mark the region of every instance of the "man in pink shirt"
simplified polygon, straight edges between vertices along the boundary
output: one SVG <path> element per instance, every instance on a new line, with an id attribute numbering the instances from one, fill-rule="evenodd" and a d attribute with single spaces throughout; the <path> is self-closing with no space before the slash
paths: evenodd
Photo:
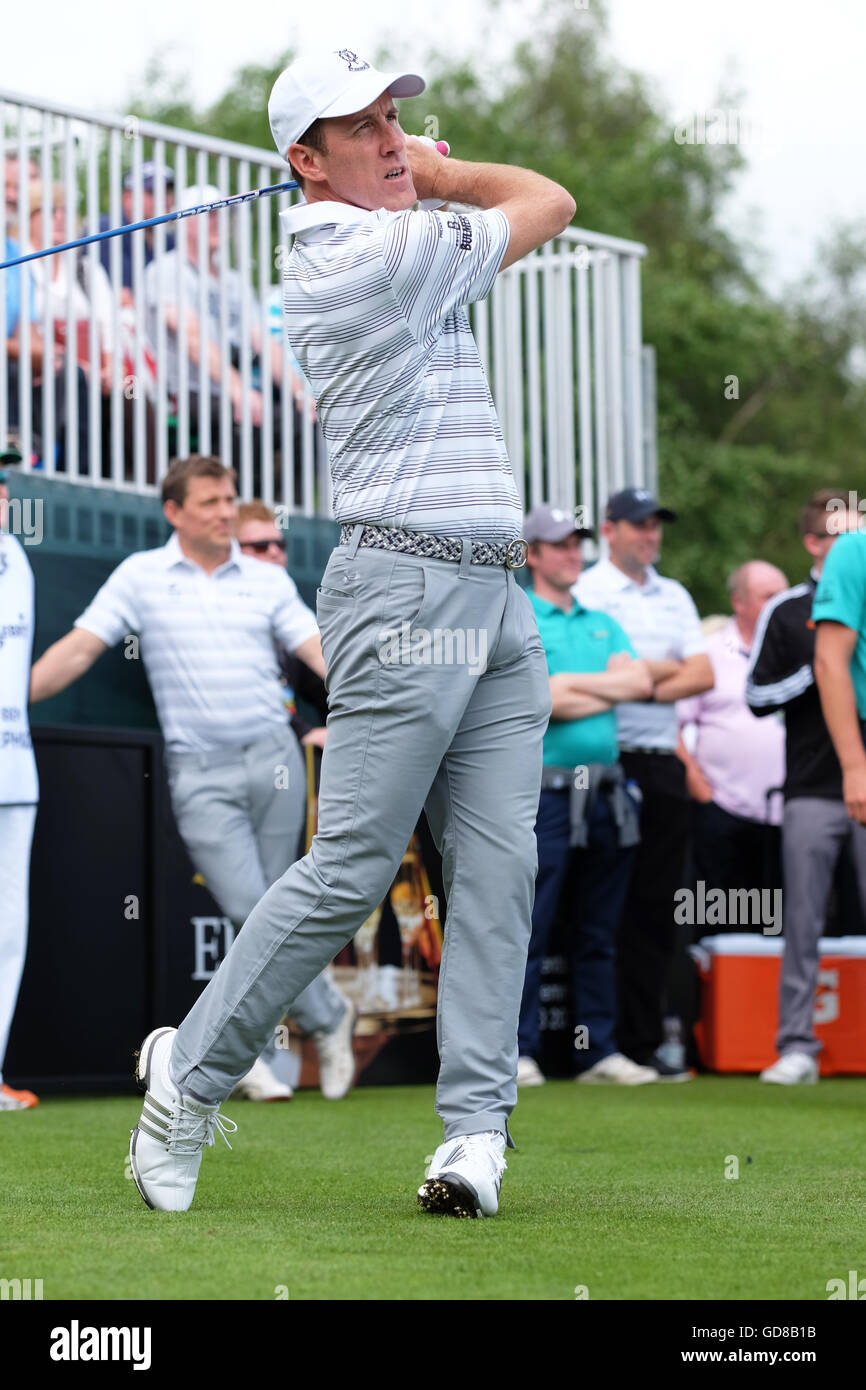
<path id="1" fill-rule="evenodd" d="M 697 803 L 694 827 L 694 855 L 696 878 L 710 888 L 774 888 L 780 884 L 779 837 L 782 809 L 782 796 L 767 799 L 769 791 L 782 787 L 785 774 L 785 730 L 778 720 L 759 720 L 747 707 L 745 696 L 746 673 L 757 621 L 764 603 L 788 587 L 784 573 L 766 562 L 755 560 L 742 565 L 728 580 L 733 616 L 725 626 L 707 638 L 707 650 L 715 677 L 714 688 L 676 703 L 681 735 L 679 753 L 686 766 L 688 792 Z M 728 927 L 755 925 L 759 923 L 727 923 Z"/>

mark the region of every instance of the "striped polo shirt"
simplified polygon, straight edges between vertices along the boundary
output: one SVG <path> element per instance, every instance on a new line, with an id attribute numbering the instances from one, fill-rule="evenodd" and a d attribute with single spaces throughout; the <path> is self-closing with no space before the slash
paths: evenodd
<path id="1" fill-rule="evenodd" d="M 639 658 L 652 661 L 683 659 L 707 651 L 696 606 L 687 591 L 676 581 L 659 575 L 651 565 L 647 567 L 645 583 L 638 584 L 606 558 L 581 574 L 572 591 L 580 603 L 587 607 L 601 610 L 612 616 L 626 632 Z M 675 703 L 624 702 L 617 705 L 618 744 L 649 748 L 672 753 L 676 747 L 678 732 L 677 712 Z"/>
<path id="2" fill-rule="evenodd" d="M 507 217 L 499 210 L 476 212 L 368 211 L 348 204 L 321 202 L 299 205 L 281 214 L 284 231 L 296 239 L 283 273 L 285 318 L 289 342 L 312 388 L 328 450 L 336 518 L 480 540 L 511 540 L 520 534 L 522 509 L 497 416 L 464 306 L 490 293 L 510 239 Z"/>
<path id="3" fill-rule="evenodd" d="M 209 575 L 183 554 L 175 533 L 164 547 L 132 554 L 115 569 L 76 623 L 111 646 L 136 633 L 167 748 L 172 752 L 208 752 L 249 744 L 286 729 L 287 721 L 275 641 L 279 640 L 291 651 L 318 632 L 315 616 L 301 599 L 288 572 L 243 555 L 236 541 L 232 541 L 230 558 Z"/>

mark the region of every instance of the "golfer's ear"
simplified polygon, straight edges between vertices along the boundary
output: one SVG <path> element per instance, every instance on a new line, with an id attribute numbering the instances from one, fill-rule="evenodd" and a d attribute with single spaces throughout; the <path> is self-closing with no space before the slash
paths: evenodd
<path id="1" fill-rule="evenodd" d="M 287 160 L 300 177 L 311 182 L 321 182 L 325 180 L 325 174 L 319 165 L 319 152 L 299 143 L 294 143 L 289 148 L 286 156 Z"/>

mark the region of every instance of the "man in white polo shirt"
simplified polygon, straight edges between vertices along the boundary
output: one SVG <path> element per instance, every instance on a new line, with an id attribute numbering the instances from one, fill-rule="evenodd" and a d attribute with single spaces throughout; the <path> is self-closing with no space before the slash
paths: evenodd
<path id="1" fill-rule="evenodd" d="M 33 1108 L 39 1102 L 32 1092 L 14 1090 L 2 1081 L 2 1068 L 23 970 L 27 942 L 30 857 L 38 797 L 38 782 L 27 717 L 27 697 L 34 626 L 34 584 L 32 571 L 24 549 L 12 532 L 8 506 L 9 494 L 5 469 L 0 468 L 0 1112 Z M 9 459 L 20 462 L 20 457 L 9 450 Z"/>
<path id="2" fill-rule="evenodd" d="M 690 811 L 683 764 L 676 755 L 678 731 L 676 701 L 712 688 L 714 680 L 695 604 L 678 582 L 659 575 L 653 567 L 660 550 L 663 521 L 675 522 L 677 514 L 660 506 L 648 489 L 628 488 L 610 497 L 602 530 L 610 555 L 582 574 L 573 591 L 581 604 L 608 612 L 624 628 L 638 656 L 647 662 L 655 687 L 647 701 L 617 705 L 618 742 L 625 775 L 638 784 L 642 795 L 641 838 L 617 942 L 619 1024 L 616 1032 L 621 1050 L 639 1064 L 654 1066 L 662 1080 L 688 1080 L 689 1071 L 672 1066 L 656 1054 L 662 1040 L 662 1008 L 666 977 L 675 946 L 674 893 L 682 887 Z"/>
<path id="3" fill-rule="evenodd" d="M 196 456 L 174 462 L 161 485 L 165 514 L 175 533 L 164 547 L 128 556 L 108 579 L 70 633 L 49 648 L 32 669 L 31 700 L 55 695 L 84 673 L 105 650 L 130 634 L 140 633 L 141 650 L 165 740 L 168 775 L 175 818 L 191 858 L 224 913 L 238 928 L 266 889 L 298 855 L 304 820 L 304 767 L 297 740 L 288 723 L 276 654 L 277 639 L 323 675 L 324 667 L 315 617 L 302 601 L 286 571 L 243 556 L 233 534 L 237 509 L 233 473 L 214 458 Z M 326 976 L 284 1001 L 318 1047 L 323 1094 L 334 1100 L 346 1095 L 355 1074 L 351 1042 L 355 1011 Z M 263 1041 L 264 1053 L 238 1080 L 242 1095 L 255 1100 L 289 1099 L 292 1091 L 273 1071 L 276 1049 L 273 1033 Z"/>
<path id="4" fill-rule="evenodd" d="M 148 1091 L 131 1147 L 132 1171 L 145 1202 L 163 1209 L 186 1209 L 192 1203 L 203 1147 L 225 1123 L 217 1109 L 279 1018 L 279 999 L 303 987 L 353 935 L 391 883 L 423 807 L 442 855 L 448 914 L 439 989 L 437 1110 L 446 1131 L 418 1197 L 426 1210 L 463 1217 L 492 1216 L 497 1209 L 510 1111 L 516 1102 L 517 1024 L 529 937 L 537 856 L 533 830 L 540 788 L 542 739 L 552 707 L 545 659 L 532 609 L 512 570 L 525 562 L 519 497 L 464 306 L 489 294 L 498 272 L 565 229 L 576 207 L 566 189 L 525 169 L 452 160 L 401 130 L 393 97 L 418 95 L 425 85 L 415 73 L 379 73 L 350 48 L 300 58 L 277 79 L 268 108 L 275 144 L 300 177 L 307 203 L 283 216 L 295 246 L 283 273 L 288 338 L 316 399 L 332 472 L 335 517 L 345 525 L 323 575 L 316 603 L 327 670 L 329 714 L 320 788 L 318 830 L 309 852 L 272 887 L 252 913 L 218 972 L 178 1030 L 160 1029 L 143 1041 L 138 1072 Z M 411 211 L 417 199 L 469 204 L 472 212 Z"/>

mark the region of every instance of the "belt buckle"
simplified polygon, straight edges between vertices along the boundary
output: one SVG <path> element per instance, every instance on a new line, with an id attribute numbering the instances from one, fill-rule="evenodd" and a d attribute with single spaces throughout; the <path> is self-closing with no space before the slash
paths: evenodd
<path id="1" fill-rule="evenodd" d="M 507 569 L 515 570 L 526 566 L 528 547 L 527 541 L 521 538 L 513 540 L 509 543 L 506 549 L 505 562 L 504 562 Z M 514 558 L 512 554 L 515 547 L 519 548 L 518 553 L 520 557 L 519 559 Z"/>

